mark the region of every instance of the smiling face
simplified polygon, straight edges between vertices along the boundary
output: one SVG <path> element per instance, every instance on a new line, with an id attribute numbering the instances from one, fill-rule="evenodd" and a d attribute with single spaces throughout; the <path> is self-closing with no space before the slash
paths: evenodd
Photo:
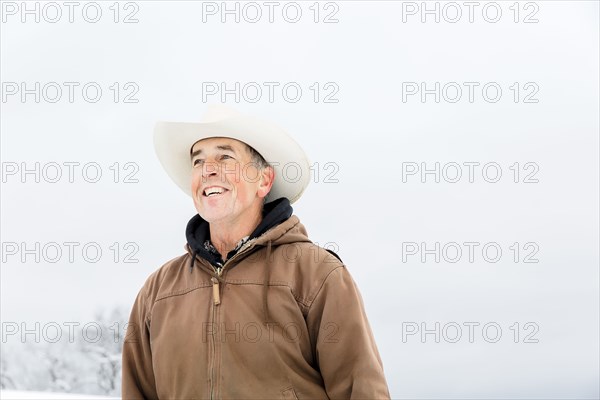
<path id="1" fill-rule="evenodd" d="M 217 137 L 200 140 L 194 144 L 191 150 L 192 176 L 191 186 L 193 199 L 196 208 L 201 217 L 208 222 L 241 223 L 260 217 L 264 197 L 268 194 L 272 186 L 274 178 L 274 173 L 271 167 L 261 168 L 253 161 L 249 147 L 244 143 L 234 139 Z"/>

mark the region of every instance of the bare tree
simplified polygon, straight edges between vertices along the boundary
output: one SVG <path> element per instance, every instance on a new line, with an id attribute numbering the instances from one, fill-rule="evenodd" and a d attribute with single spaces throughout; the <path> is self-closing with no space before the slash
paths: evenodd
<path id="1" fill-rule="evenodd" d="M 6 348 L 3 348 L 4 353 L 2 357 L 0 357 L 0 389 L 16 389 L 15 381 L 11 378 L 10 373 L 10 367 L 9 369 L 10 362 L 7 356 L 6 352 Z"/>
<path id="2" fill-rule="evenodd" d="M 0 389 L 19 389 L 70 392 L 120 397 L 121 385 L 121 356 L 127 319 L 126 310 L 119 308 L 97 312 L 93 321 L 75 329 L 75 341 L 65 339 L 69 337 L 63 330 L 62 340 L 54 342 L 29 343 L 14 343 L 14 349 L 18 349 L 16 358 L 6 358 L 4 344 L 0 370 Z"/>

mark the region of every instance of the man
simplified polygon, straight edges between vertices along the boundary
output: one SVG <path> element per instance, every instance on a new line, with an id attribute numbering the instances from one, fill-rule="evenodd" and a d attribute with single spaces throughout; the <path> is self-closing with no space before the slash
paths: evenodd
<path id="1" fill-rule="evenodd" d="M 211 106 L 202 123 L 158 123 L 155 132 L 155 146 L 159 160 L 171 178 L 191 197 L 198 212 L 187 224 L 187 253 L 168 262 L 150 276 L 138 294 L 133 307 L 123 348 L 122 399 L 198 399 L 202 398 L 275 399 L 371 399 L 390 398 L 382 365 L 358 290 L 347 269 L 337 256 L 311 243 L 304 228 L 289 205 L 300 197 L 309 182 L 309 163 L 301 147 L 275 124 L 240 114 L 223 106 Z M 297 171 L 292 175 L 289 165 Z"/>

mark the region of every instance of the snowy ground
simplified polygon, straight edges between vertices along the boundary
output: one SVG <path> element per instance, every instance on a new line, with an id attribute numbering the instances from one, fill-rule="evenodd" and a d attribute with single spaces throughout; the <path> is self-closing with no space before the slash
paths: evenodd
<path id="1" fill-rule="evenodd" d="M 108 397 L 85 395 L 69 393 L 49 392 L 20 391 L 14 391 L 9 390 L 5 391 L 0 391 L 0 400 L 15 400 L 34 399 L 55 400 L 62 399 L 60 400 L 93 399 L 118 399 L 113 397 Z"/>

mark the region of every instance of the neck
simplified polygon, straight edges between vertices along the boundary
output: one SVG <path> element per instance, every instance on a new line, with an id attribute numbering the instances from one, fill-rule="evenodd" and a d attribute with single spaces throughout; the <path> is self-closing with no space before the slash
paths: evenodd
<path id="1" fill-rule="evenodd" d="M 259 208 L 252 216 L 241 219 L 222 221 L 216 221 L 209 224 L 210 238 L 211 242 L 221 255 L 223 260 L 227 260 L 227 254 L 234 249 L 236 245 L 243 237 L 248 236 L 255 230 L 262 220 L 262 213 Z"/>

